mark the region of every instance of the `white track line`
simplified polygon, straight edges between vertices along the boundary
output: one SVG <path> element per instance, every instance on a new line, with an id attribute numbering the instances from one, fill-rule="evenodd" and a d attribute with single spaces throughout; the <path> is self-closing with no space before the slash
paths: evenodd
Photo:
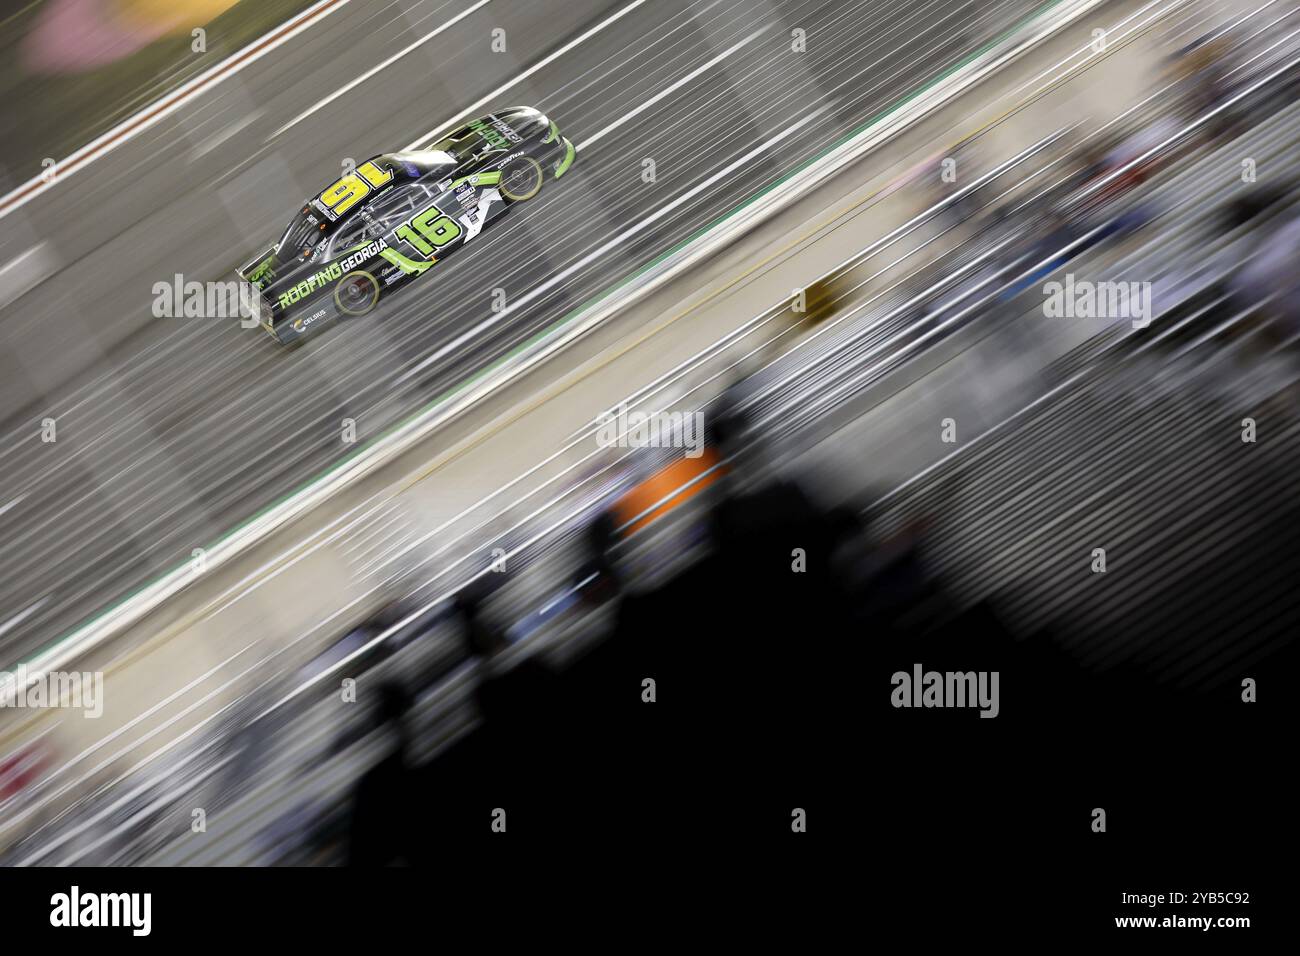
<path id="1" fill-rule="evenodd" d="M 227 125 L 205 139 L 198 145 L 191 149 L 189 159 L 191 163 L 205 155 L 250 125 L 262 116 L 262 110 L 253 110 L 232 123 Z"/>
<path id="2" fill-rule="evenodd" d="M 274 131 L 264 142 L 269 142 L 281 134 L 369 79 L 409 53 L 470 15 L 488 4 L 492 0 L 479 0 L 475 4 L 356 78 L 317 102 L 311 107 Z"/>
<path id="3" fill-rule="evenodd" d="M 754 40 L 761 36 L 772 27 L 769 23 L 704 63 L 632 110 L 624 114 L 620 118 L 603 129 L 595 133 L 575 149 L 584 150 L 673 93 Z"/>
<path id="4" fill-rule="evenodd" d="M 24 610 L 13 616 L 7 621 L 0 625 L 0 635 L 5 634 L 47 603 L 48 598 L 42 598 L 29 606 Z M 11 675 L 8 682 L 12 681 Z"/>
<path id="5" fill-rule="evenodd" d="M 246 46 L 241 50 L 82 147 L 54 166 L 57 174 L 48 181 L 42 176 L 37 176 L 0 198 L 0 219 L 8 214 L 154 125 L 213 86 L 283 45 L 331 13 L 347 4 L 351 0 L 321 0 L 312 7 Z"/>
<path id="6" fill-rule="evenodd" d="M 1 516 L 16 506 L 23 500 L 26 498 L 27 494 L 25 492 L 20 494 L 12 500 L 5 504 L 0 506 L 0 516 Z"/>
<path id="7" fill-rule="evenodd" d="M 405 148 L 409 150 L 416 149 L 467 116 L 476 115 L 482 107 L 527 78 L 644 4 L 647 0 L 634 0 L 629 4 L 538 62 L 514 78 L 502 85 L 419 138 Z"/>

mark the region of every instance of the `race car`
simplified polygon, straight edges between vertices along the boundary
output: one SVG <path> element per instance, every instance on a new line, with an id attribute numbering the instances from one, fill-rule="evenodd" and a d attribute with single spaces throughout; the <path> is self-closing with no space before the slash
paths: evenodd
<path id="1" fill-rule="evenodd" d="M 244 303 L 281 345 L 293 345 L 333 320 L 366 314 L 386 295 L 412 281 L 468 242 L 475 241 L 485 226 L 499 219 L 513 205 L 536 197 L 547 179 L 560 179 L 575 161 L 575 147 L 543 113 L 529 107 L 516 107 L 468 122 L 426 149 L 383 154 L 366 161 L 309 199 L 275 243 L 236 270 L 251 301 Z"/>

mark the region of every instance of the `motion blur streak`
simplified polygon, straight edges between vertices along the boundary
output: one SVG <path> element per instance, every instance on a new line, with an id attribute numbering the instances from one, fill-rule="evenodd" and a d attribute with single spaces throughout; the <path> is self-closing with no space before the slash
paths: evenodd
<path id="1" fill-rule="evenodd" d="M 4 860 L 15 864 L 328 865 L 440 864 L 491 839 L 484 808 L 509 805 L 513 830 L 563 853 L 581 825 L 605 845 L 755 848 L 807 805 L 851 821 L 886 775 L 901 794 L 884 835 L 873 818 L 860 825 L 891 856 L 925 838 L 983 852 L 1040 846 L 1070 811 L 1137 790 L 1165 816 L 1204 817 L 1205 749 L 1251 767 L 1274 792 L 1281 748 L 1246 702 L 1256 674 L 1289 674 L 1300 611 L 1295 575 L 1300 546 L 1300 174 L 1300 35 L 1273 3 L 1178 3 L 1107 7 L 1095 55 L 1078 56 L 1091 21 L 979 86 L 735 243 L 735 248 L 628 310 L 626 327 L 549 368 L 501 417 L 392 472 L 388 498 L 366 487 L 335 527 L 303 531 L 304 553 L 327 545 L 351 575 L 344 592 L 307 559 L 272 567 L 253 554 L 213 610 L 117 657 L 107 687 L 149 685 L 144 714 L 74 750 L 71 715 L 50 732 L 34 718 L 2 763 L 21 768 L 0 797 Z M 142 552 L 181 553 L 206 524 L 245 514 L 331 456 L 340 419 L 393 421 L 809 159 L 987 36 L 987 8 L 796 3 L 719 3 L 702 13 L 669 4 L 626 7 L 617 27 L 588 36 L 602 9 L 529 53 L 530 64 L 583 42 L 580 62 L 548 61 L 536 99 L 589 154 L 491 242 L 371 323 L 345 324 L 286 359 L 219 327 L 180 325 L 127 343 L 58 416 L 60 433 L 90 433 L 53 472 L 30 437 L 0 458 L 21 502 L 0 515 L 33 568 L 0 557 L 4 603 L 54 626 L 67 603 L 124 587 L 114 535 L 129 531 Z M 1005 695 L 986 715 L 901 713 L 886 693 L 890 675 L 922 668 L 996 679 Z M 1262 795 L 1253 792 L 1217 827 L 1198 828 L 1191 853 L 1242 854 Z M 1187 832 L 1145 818 L 1136 859 L 1187 845 Z M 1156 726 L 1197 727 L 1148 747 L 1098 747 Z M 458 104 L 516 72 L 509 65 L 464 85 Z M 804 24 L 812 41 L 806 60 L 785 55 Z M 495 309 L 483 291 L 497 282 L 509 292 Z M 699 809 L 726 806 L 725 828 Z M 189 825 L 201 805 L 212 829 Z"/>
<path id="2" fill-rule="evenodd" d="M 818 36 L 805 55 L 792 59 L 783 31 L 771 30 L 637 118 L 647 133 L 637 143 L 620 130 L 492 237 L 383 313 L 313 342 L 290 362 L 267 346 L 264 334 L 228 323 L 140 318 L 154 282 L 174 275 L 218 278 L 235 264 L 232 247 L 256 248 L 283 226 L 285 195 L 305 196 L 329 178 L 335 163 L 314 159 L 301 141 L 262 150 L 263 125 L 299 112 L 316 94 L 286 81 L 294 67 L 280 61 L 245 74 L 264 114 L 176 178 L 167 158 L 214 122 L 231 122 L 244 98 L 200 101 L 199 112 L 102 160 L 101 175 L 68 183 L 61 203 L 95 204 L 103 213 L 70 229 L 33 205 L 31 226 L 46 231 L 76 269 L 36 288 L 6 310 L 8 407 L 17 407 L 0 450 L 0 474 L 6 489 L 29 497 L 0 519 L 13 546 L 0 559 L 0 613 L 13 614 L 41 595 L 51 599 L 5 646 L 11 660 L 24 656 L 117 596 L 189 558 L 190 553 L 339 460 L 338 422 L 350 417 L 372 436 L 493 361 L 839 139 L 842 135 L 1032 8 L 1028 5 L 840 4 L 792 0 L 767 7 L 725 0 L 701 11 L 676 1 L 636 7 L 607 29 L 532 75 L 534 105 L 553 112 L 551 96 L 561 100 L 564 131 L 574 142 L 610 125 L 654 95 L 645 91 L 664 70 L 685 74 L 778 18 Z M 330 140 L 314 148 L 319 155 L 347 156 L 397 145 L 422 125 L 420 103 L 402 101 L 359 136 L 351 126 L 302 124 L 294 136 Z M 483 91 L 500 87 L 511 57 L 484 57 L 452 44 L 438 73 Z M 677 201 L 722 168 L 741 161 L 735 172 L 606 256 L 592 257 L 627 226 Z M 494 286 L 506 290 L 508 306 L 568 269 L 569 281 L 550 286 L 481 337 L 455 339 L 488 311 Z M 289 53 L 329 73 L 358 74 L 348 56 L 321 58 L 333 37 L 310 34 Z M 546 60 L 540 27 L 512 31 L 520 56 Z M 103 188 L 99 179 L 146 171 L 155 184 L 146 190 Z M 753 147 L 811 116 L 797 139 L 759 156 Z M 139 229 L 121 230 L 155 205 L 164 180 L 173 197 Z M 184 210 L 198 206 L 214 212 L 209 228 L 194 234 Z M 642 157 L 658 157 L 658 184 L 639 189 Z M 57 421 L 59 442 L 44 446 L 29 422 Z M 476 18 L 468 18 L 429 46 L 448 43 Z M 353 96 L 381 82 L 391 70 L 361 85 Z M 514 11 L 496 13 L 510 31 Z"/>
<path id="3" fill-rule="evenodd" d="M 93 140 L 57 164 L 56 177 L 38 176 L 0 198 L 0 219 L 23 206 L 47 190 L 150 128 L 206 92 L 214 86 L 287 43 L 312 26 L 322 17 L 347 4 L 351 0 L 321 0 L 317 4 L 232 57 L 196 78 L 174 93 Z"/>
<path id="4" fill-rule="evenodd" d="M 452 27 L 471 14 L 487 5 L 492 0 L 479 0 L 475 4 L 453 17 L 356 78 L 320 100 L 310 108 L 275 130 L 270 136 L 271 140 L 309 117 L 426 43 Z"/>

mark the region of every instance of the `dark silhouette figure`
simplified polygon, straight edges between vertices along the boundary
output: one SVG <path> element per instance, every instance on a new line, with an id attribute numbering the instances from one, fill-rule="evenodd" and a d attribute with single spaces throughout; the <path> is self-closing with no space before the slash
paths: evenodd
<path id="1" fill-rule="evenodd" d="M 348 862 L 350 866 L 382 866 L 413 862 L 409 855 L 412 844 L 410 831 L 415 818 L 411 801 L 415 774 L 409 763 L 410 734 L 405 721 L 412 700 L 404 686 L 396 682 L 385 682 L 380 689 L 380 700 L 377 717 L 380 726 L 391 730 L 395 738 L 392 752 L 363 775 L 356 788 L 350 829 Z"/>

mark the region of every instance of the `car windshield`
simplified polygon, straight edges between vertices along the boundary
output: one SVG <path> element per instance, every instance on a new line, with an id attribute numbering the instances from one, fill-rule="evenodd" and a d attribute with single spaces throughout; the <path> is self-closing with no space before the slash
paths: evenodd
<path id="1" fill-rule="evenodd" d="M 453 157 L 455 162 L 460 163 L 470 160 L 484 149 L 484 141 L 482 135 L 466 126 L 455 131 L 442 140 L 430 147 L 431 150 L 445 153 Z"/>
<path id="2" fill-rule="evenodd" d="M 458 165 L 458 160 L 450 153 L 434 148 L 424 150 L 417 150 L 388 154 L 382 157 L 383 161 L 410 179 L 419 178 L 430 173 L 441 173 Z"/>

